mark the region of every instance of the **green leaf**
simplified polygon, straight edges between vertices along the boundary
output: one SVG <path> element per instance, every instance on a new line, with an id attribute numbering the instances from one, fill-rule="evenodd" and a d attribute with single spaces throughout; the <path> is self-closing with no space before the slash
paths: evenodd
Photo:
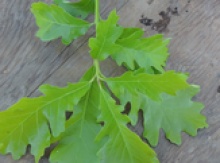
<path id="1" fill-rule="evenodd" d="M 55 5 L 56 4 L 62 8 L 73 16 L 78 17 L 80 17 L 84 19 L 90 14 L 93 14 L 94 13 L 95 5 L 95 0 L 81 0 L 78 2 L 71 2 L 63 0 L 54 0 Z"/>
<path id="2" fill-rule="evenodd" d="M 101 89 L 100 106 L 101 114 L 98 121 L 104 122 L 104 126 L 97 138 L 99 140 L 104 137 L 108 137 L 108 140 L 98 153 L 101 159 L 101 162 L 110 163 L 158 163 L 155 152 L 145 143 L 133 132 L 126 127 L 127 123 L 129 122 L 129 118 L 121 113 L 124 109 L 121 105 L 116 105 L 115 102 L 109 94 L 104 91 L 106 90 Z"/>
<path id="3" fill-rule="evenodd" d="M 94 83 L 84 98 L 75 106 L 74 110 L 74 114 L 71 118 L 67 123 L 67 127 L 59 142 L 58 146 L 54 149 L 50 157 L 51 163 L 74 163 L 72 162 L 81 163 L 96 163 L 100 162 L 96 152 L 102 147 L 102 142 L 95 142 L 95 139 L 101 128 L 101 125 L 97 123 L 97 117 L 99 113 L 98 107 L 100 102 L 99 94 L 100 92 L 97 83 Z"/>
<path id="4" fill-rule="evenodd" d="M 153 67 L 159 71 L 164 72 L 163 68 L 165 65 L 166 60 L 169 54 L 168 53 L 167 45 L 169 44 L 169 40 L 168 39 L 164 39 L 162 35 L 155 35 L 147 38 L 143 38 L 144 33 L 142 29 L 136 28 L 125 28 L 122 35 L 120 37 L 116 42 L 117 48 L 114 53 L 111 54 L 111 57 L 116 61 L 118 65 L 120 65 L 124 64 L 128 69 L 133 70 L 140 68 L 145 68 L 145 70 L 149 70 L 152 66 Z"/>
<path id="5" fill-rule="evenodd" d="M 65 111 L 73 111 L 73 106 L 77 104 L 81 98 L 85 95 L 88 90 L 90 86 L 90 82 L 83 82 L 75 84 L 70 84 L 64 88 L 60 88 L 52 86 L 46 85 L 40 87 L 40 91 L 45 95 L 37 98 L 24 98 L 12 106 L 7 110 L 0 113 L 0 152 L 4 154 L 11 153 L 14 159 L 18 159 L 26 153 L 26 148 L 29 143 L 32 147 L 31 152 L 35 157 L 36 163 L 44 153 L 44 149 L 50 145 L 51 132 L 53 136 L 57 136 L 65 130 L 65 120 L 66 122 Z"/>
<path id="6" fill-rule="evenodd" d="M 166 60 L 169 54 L 168 53 L 167 45 L 169 44 L 169 39 L 164 39 L 162 35 L 155 35 L 148 38 L 143 37 L 144 33 L 142 29 L 136 28 L 125 28 L 121 27 L 117 24 L 119 18 L 115 11 L 111 11 L 110 15 L 106 21 L 102 21 L 98 24 L 97 29 L 97 38 L 90 38 L 89 45 L 91 49 L 91 56 L 95 59 L 103 60 L 110 56 L 116 61 L 118 65 L 124 65 L 131 70 L 135 70 L 139 68 L 143 68 L 147 71 L 151 71 L 152 66 L 153 67 L 160 72 L 164 72 L 163 68 L 165 65 Z"/>
<path id="7" fill-rule="evenodd" d="M 91 25 L 91 24 L 85 21 L 78 18 L 72 16 L 56 5 L 48 5 L 44 3 L 40 2 L 36 3 L 33 3 L 32 6 L 31 10 L 34 15 L 36 19 L 36 22 L 39 28 L 39 30 L 36 35 L 43 41 L 48 41 L 62 37 L 62 42 L 67 45 L 71 43 L 72 41 L 80 36 L 85 34 Z"/>
<path id="8" fill-rule="evenodd" d="M 165 73 L 161 74 L 151 74 L 143 73 L 135 74 L 134 72 L 129 71 L 118 77 L 105 79 L 108 85 L 115 95 L 122 101 L 123 101 L 124 97 L 128 96 L 129 94 L 138 97 L 140 92 L 141 93 L 147 96 L 148 96 L 154 100 L 159 100 L 160 98 L 160 94 L 164 92 L 173 95 L 175 95 L 178 90 L 184 89 L 188 87 L 189 86 L 185 80 L 186 78 L 183 74 L 179 74 L 174 72 L 175 71 L 169 71 Z M 124 102 L 127 103 L 128 101 Z M 125 100 L 127 100 L 126 97 Z"/>
<path id="9" fill-rule="evenodd" d="M 89 46 L 91 49 L 91 56 L 95 59 L 103 60 L 107 58 L 115 49 L 114 47 L 115 42 L 123 32 L 123 28 L 117 26 L 117 22 L 119 18 L 119 16 L 117 15 L 115 10 L 111 12 L 107 20 L 105 21 L 100 21 L 97 26 L 97 31 L 96 38 L 90 38 L 89 42 Z"/>
<path id="10" fill-rule="evenodd" d="M 199 87 L 192 86 L 184 90 L 178 91 L 176 96 L 171 96 L 167 94 L 163 93 L 161 96 L 163 101 L 157 102 L 152 100 L 148 98 L 145 98 L 145 102 L 141 107 L 143 111 L 144 121 L 144 131 L 143 135 L 147 138 L 151 145 L 156 146 L 158 143 L 160 129 L 162 128 L 166 134 L 166 137 L 172 142 L 179 145 L 181 144 L 181 132 L 183 131 L 187 133 L 192 136 L 195 136 L 197 133 L 197 129 L 207 127 L 206 119 L 205 116 L 201 115 L 200 112 L 204 106 L 200 103 L 191 101 L 191 98 L 199 92 Z"/>

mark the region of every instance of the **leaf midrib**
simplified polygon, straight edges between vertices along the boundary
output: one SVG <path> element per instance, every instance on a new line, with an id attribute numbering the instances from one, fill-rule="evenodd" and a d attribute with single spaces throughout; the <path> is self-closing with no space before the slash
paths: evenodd
<path id="1" fill-rule="evenodd" d="M 105 102 L 106 103 L 108 107 L 106 107 L 110 109 L 108 109 L 110 113 L 111 113 L 116 125 L 118 129 L 121 134 L 121 136 L 124 138 L 122 139 L 126 147 L 127 152 L 128 152 L 131 159 L 132 160 L 134 159 L 131 157 L 132 155 L 130 151 L 128 150 L 129 148 L 128 149 L 128 144 L 125 140 L 121 127 L 121 126 L 117 121 L 117 117 L 116 119 L 115 115 L 110 108 L 109 103 L 105 97 L 106 97 L 104 93 L 103 94 L 103 90 L 101 91 L 104 98 Z"/>
<path id="2" fill-rule="evenodd" d="M 81 25 L 73 24 L 75 25 L 67 23 L 62 23 L 50 20 L 51 19 L 47 19 L 41 16 L 41 20 L 43 20 L 51 24 L 57 24 L 61 26 L 66 26 L 74 28 L 86 27 L 89 26 L 89 23 L 85 22 L 81 22 L 86 24 L 83 25 Z M 77 18 L 76 20 L 78 21 Z"/>

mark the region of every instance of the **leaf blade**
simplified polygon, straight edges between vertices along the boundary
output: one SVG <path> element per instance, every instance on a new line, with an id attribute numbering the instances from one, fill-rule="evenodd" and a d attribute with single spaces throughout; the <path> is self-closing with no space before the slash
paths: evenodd
<path id="1" fill-rule="evenodd" d="M 66 163 L 78 162 L 82 163 L 95 162 L 99 162 L 99 158 L 96 154 L 101 146 L 103 142 L 95 142 L 95 138 L 101 128 L 101 125 L 97 123 L 98 110 L 99 102 L 99 94 L 98 87 L 97 83 L 93 83 L 90 89 L 86 95 L 74 109 L 75 110 L 74 114 L 71 118 L 67 123 L 67 127 L 65 132 L 62 135 L 58 144 L 51 154 L 50 159 L 51 163 L 63 163 L 64 159 Z"/>
<path id="2" fill-rule="evenodd" d="M 197 129 L 207 127 L 206 118 L 200 113 L 204 106 L 200 103 L 191 101 L 192 97 L 199 92 L 199 88 L 196 86 L 192 86 L 184 90 L 178 91 L 176 96 L 171 96 L 166 94 L 162 94 L 162 101 L 156 103 L 150 99 L 145 99 L 148 101 L 142 105 L 142 108 L 144 116 L 144 132 L 143 134 L 145 138 L 147 138 L 152 146 L 157 146 L 159 137 L 159 131 L 161 127 L 166 135 L 167 139 L 176 144 L 179 145 L 181 144 L 181 132 L 183 131 L 192 136 L 195 136 L 197 133 Z"/>
<path id="3" fill-rule="evenodd" d="M 97 26 L 97 34 L 96 38 L 91 38 L 89 42 L 89 46 L 91 50 L 91 56 L 95 59 L 103 60 L 110 56 L 116 61 L 118 65 L 122 65 L 126 66 L 130 70 L 135 70 L 139 68 L 144 68 L 147 72 L 152 71 L 153 66 L 158 72 L 164 72 L 164 68 L 166 60 L 168 56 L 168 49 L 167 47 L 169 43 L 169 39 L 164 39 L 162 35 L 156 35 L 146 38 L 143 37 L 144 33 L 143 29 L 135 28 L 124 28 L 118 25 L 118 20 L 119 18 L 115 11 L 113 10 L 106 21 L 101 21 Z"/>
<path id="4" fill-rule="evenodd" d="M 124 99 L 121 97 L 126 95 L 124 91 L 126 90 L 131 94 L 138 96 L 137 92 L 142 92 L 142 93 L 147 95 L 151 98 L 155 100 L 159 100 L 160 98 L 160 93 L 165 92 L 169 94 L 175 95 L 176 91 L 178 90 L 187 88 L 190 85 L 185 81 L 185 77 L 181 74 L 176 73 L 173 71 L 167 71 L 166 73 L 160 74 L 152 74 L 142 73 L 136 74 L 133 72 L 129 71 L 125 73 L 122 76 L 114 78 L 110 78 L 106 79 L 106 81 L 108 85 L 116 96 L 119 98 Z"/>
<path id="5" fill-rule="evenodd" d="M 62 0 L 54 0 L 54 3 L 61 7 L 62 8 L 73 16 L 78 17 L 82 17 L 80 18 L 84 19 L 90 14 L 94 13 L 95 5 L 95 0 L 82 0 L 78 2 L 70 2 Z"/>
<path id="6" fill-rule="evenodd" d="M 117 21 L 118 23 L 119 16 L 117 15 L 115 10 L 113 10 L 106 21 L 100 21 L 97 26 L 97 31 L 96 38 L 90 38 L 89 42 L 89 46 L 91 49 L 90 54 L 91 52 L 91 56 L 95 59 L 103 60 L 107 58 L 112 52 L 114 49 L 114 44 L 117 39 L 121 34 L 123 30 L 122 28 L 117 26 Z"/>
<path id="7" fill-rule="evenodd" d="M 36 22 L 39 28 L 39 29 L 36 35 L 43 41 L 49 41 L 62 37 L 62 42 L 67 45 L 69 44 L 75 39 L 85 34 L 91 25 L 91 24 L 83 20 L 76 18 L 72 16 L 66 12 L 61 8 L 55 5 L 48 5 L 44 3 L 40 2 L 36 3 L 32 3 L 31 11 L 34 15 L 36 19 Z"/>
<path id="8" fill-rule="evenodd" d="M 165 64 L 165 63 L 169 54 L 168 53 L 167 45 L 169 44 L 169 40 L 168 39 L 164 39 L 163 36 L 158 34 L 156 35 L 145 38 L 143 38 L 143 34 L 144 34 L 143 30 L 138 28 L 125 28 L 121 37 L 116 41 L 117 49 L 114 53 L 111 54 L 112 59 L 116 61 L 118 65 L 125 65 L 128 69 L 133 70 L 135 70 L 139 68 L 143 68 L 147 71 L 153 67 L 159 71 L 164 72 L 163 66 L 164 68 Z"/>
<path id="9" fill-rule="evenodd" d="M 64 131 L 65 127 L 65 112 L 71 110 L 72 110 L 71 105 L 73 107 L 87 91 L 89 87 L 89 82 L 82 82 L 77 84 L 70 84 L 65 88 L 58 88 L 52 87 L 48 85 L 41 87 L 41 91 L 46 95 L 41 97 L 33 98 L 24 98 L 12 106 L 7 110 L 0 112 L 0 125 L 2 126 L 0 129 L 0 141 L 1 143 L 0 152 L 5 154 L 11 152 L 14 159 L 18 159 L 25 154 L 26 148 L 28 144 L 35 148 L 30 151 L 35 157 L 36 163 L 44 153 L 44 149 L 50 145 L 50 139 L 51 137 L 50 128 L 53 136 L 57 136 Z M 59 121 L 55 121 L 53 120 L 59 118 Z M 57 111 L 51 111 L 52 108 Z M 62 103 L 62 107 L 60 107 L 60 103 Z"/>
<path id="10" fill-rule="evenodd" d="M 101 149 L 98 153 L 102 161 L 108 163 L 112 162 L 125 163 L 123 162 L 132 163 L 144 163 L 149 162 L 154 163 L 158 163 L 156 155 L 152 149 L 146 144 L 134 133 L 128 129 L 126 125 L 129 121 L 129 119 L 126 115 L 122 115 L 120 112 L 124 108 L 121 106 L 115 105 L 115 101 L 105 91 L 101 89 L 100 108 L 101 112 L 102 112 L 99 118 L 99 121 L 104 121 L 104 126 L 97 138 L 98 140 L 108 135 L 108 141 Z"/>

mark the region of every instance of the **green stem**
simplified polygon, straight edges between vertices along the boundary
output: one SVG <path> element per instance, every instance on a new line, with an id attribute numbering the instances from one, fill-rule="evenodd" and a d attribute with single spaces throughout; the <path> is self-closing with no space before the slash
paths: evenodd
<path id="1" fill-rule="evenodd" d="M 100 11 L 99 4 L 100 4 L 99 0 L 95 0 L 95 21 L 94 22 L 96 27 L 96 31 L 99 29 L 97 29 L 100 19 L 100 13 L 99 9 Z M 98 83 L 101 82 L 99 81 L 101 76 L 103 76 L 101 74 L 99 62 L 97 59 L 94 59 L 94 65 L 96 69 L 96 76 Z M 97 38 L 97 33 L 96 36 Z"/>
<path id="2" fill-rule="evenodd" d="M 96 69 L 96 76 L 99 77 L 101 72 L 100 69 L 99 61 L 96 59 L 94 61 L 94 65 Z"/>

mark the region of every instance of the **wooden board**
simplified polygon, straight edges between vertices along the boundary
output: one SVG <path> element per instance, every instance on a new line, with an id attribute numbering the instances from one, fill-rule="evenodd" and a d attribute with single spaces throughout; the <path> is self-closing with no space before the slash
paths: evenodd
<path id="1" fill-rule="evenodd" d="M 150 5 L 148 0 L 140 0 L 136 1 L 126 0 L 114 1 L 102 0 L 102 16 L 105 18 L 110 10 L 117 4 L 121 17 L 120 24 L 127 26 L 132 26 L 143 27 L 146 31 L 146 35 L 157 33 L 149 28 L 140 24 L 138 20 L 142 14 L 154 19 L 159 19 L 158 13 L 168 7 L 178 7 L 179 12 L 179 16 L 172 16 L 171 21 L 165 34 L 166 37 L 172 38 L 170 46 L 170 57 L 167 65 L 167 69 L 175 69 L 179 71 L 191 73 L 189 82 L 201 85 L 201 93 L 194 99 L 205 102 L 206 107 L 203 113 L 208 117 L 209 129 L 199 130 L 197 137 L 193 138 L 183 134 L 183 144 L 179 147 L 171 144 L 165 139 L 162 130 L 161 133 L 160 142 L 156 150 L 161 163 L 220 163 L 220 157 L 220 94 L 216 92 L 220 82 L 220 0 L 195 0 L 188 3 L 188 0 L 152 0 Z M 94 31 L 93 29 L 85 36 L 76 41 L 68 47 L 61 44 L 59 40 L 48 43 L 43 43 L 38 39 L 34 35 L 37 29 L 33 17 L 29 11 L 30 5 L 34 0 L 11 1 L 1 0 L 0 5 L 0 96 L 1 110 L 5 109 L 23 96 L 38 96 L 37 87 L 42 84 L 47 83 L 63 86 L 68 82 L 74 82 L 78 80 L 85 71 L 92 63 L 88 53 L 87 41 L 89 36 L 93 35 Z M 114 62 L 108 60 L 103 64 L 102 68 L 106 75 L 117 75 L 123 72 L 124 68 L 118 68 Z M 28 155 L 18 161 L 12 161 L 11 156 L 0 156 L 0 163 L 33 163 L 33 157 Z M 140 134 L 142 130 L 141 123 L 134 129 Z M 43 163 L 47 162 L 44 157 L 40 162 Z M 46 3 L 51 1 L 45 0 Z"/>

